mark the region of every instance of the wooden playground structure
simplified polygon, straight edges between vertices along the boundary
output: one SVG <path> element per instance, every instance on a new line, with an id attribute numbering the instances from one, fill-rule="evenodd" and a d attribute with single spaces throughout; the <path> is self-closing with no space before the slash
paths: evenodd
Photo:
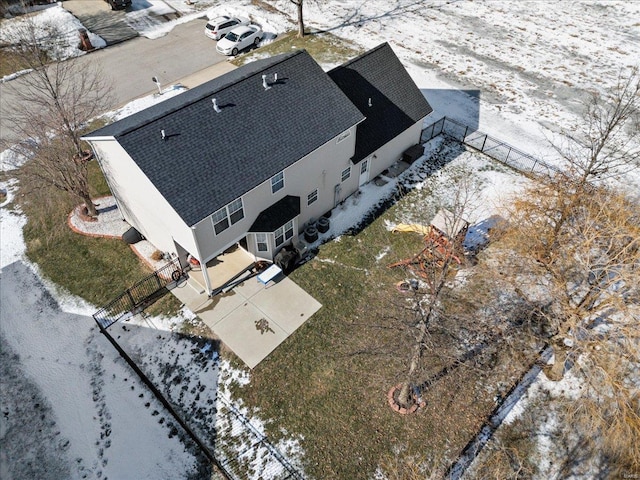
<path id="1" fill-rule="evenodd" d="M 388 265 L 389 268 L 403 266 L 410 269 L 425 280 L 431 281 L 433 266 L 441 268 L 450 263 L 461 264 L 464 253 L 463 242 L 469 226 L 469 222 L 461 218 L 457 218 L 453 213 L 441 208 L 428 226 L 416 225 L 399 225 L 393 231 L 400 232 L 412 231 L 424 234 L 424 242 L 425 246 L 417 255 Z"/>

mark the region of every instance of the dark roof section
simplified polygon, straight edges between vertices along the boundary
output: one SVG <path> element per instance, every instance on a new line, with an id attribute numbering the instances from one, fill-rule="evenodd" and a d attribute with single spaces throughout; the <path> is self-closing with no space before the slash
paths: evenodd
<path id="1" fill-rule="evenodd" d="M 192 226 L 268 179 L 362 120 L 363 116 L 305 50 L 254 62 L 113 124 L 102 128 L 85 137 L 114 136 L 159 191 L 186 223 Z M 264 90 L 262 74 L 266 75 L 271 88 Z M 221 110 L 217 114 L 211 102 L 214 97 Z"/>
<path id="2" fill-rule="evenodd" d="M 300 197 L 294 196 L 286 196 L 260 213 L 248 232 L 260 232 L 264 233 L 273 232 L 280 227 L 300 214 L 301 209 L 300 204 Z"/>
<path id="3" fill-rule="evenodd" d="M 366 120 L 357 126 L 356 149 L 353 159 L 355 164 L 360 161 L 426 116 L 433 110 L 387 42 L 328 72 L 329 75 L 365 116 Z"/>

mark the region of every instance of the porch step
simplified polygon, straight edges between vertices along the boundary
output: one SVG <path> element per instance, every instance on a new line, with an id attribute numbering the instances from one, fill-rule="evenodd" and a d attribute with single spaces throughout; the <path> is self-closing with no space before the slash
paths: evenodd
<path id="1" fill-rule="evenodd" d="M 187 284 L 198 294 L 204 294 L 205 292 L 205 288 L 196 281 L 190 277 L 187 280 Z"/>

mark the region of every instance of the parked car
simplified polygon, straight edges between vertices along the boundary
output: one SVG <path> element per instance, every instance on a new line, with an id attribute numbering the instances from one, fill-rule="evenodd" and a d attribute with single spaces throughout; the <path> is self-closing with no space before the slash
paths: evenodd
<path id="1" fill-rule="evenodd" d="M 132 0 L 105 0 L 111 7 L 112 10 L 120 9 L 124 9 L 130 7 L 132 3 Z"/>
<path id="2" fill-rule="evenodd" d="M 244 49 L 253 45 L 257 46 L 262 39 L 262 31 L 259 26 L 254 25 L 236 27 L 232 30 L 222 39 L 216 44 L 216 50 L 220 53 L 226 55 L 231 55 L 235 56 L 239 51 Z"/>
<path id="3" fill-rule="evenodd" d="M 211 20 L 206 24 L 204 32 L 209 37 L 215 40 L 219 40 L 225 36 L 229 32 L 236 27 L 244 25 L 249 25 L 249 19 L 240 17 L 221 16 Z"/>

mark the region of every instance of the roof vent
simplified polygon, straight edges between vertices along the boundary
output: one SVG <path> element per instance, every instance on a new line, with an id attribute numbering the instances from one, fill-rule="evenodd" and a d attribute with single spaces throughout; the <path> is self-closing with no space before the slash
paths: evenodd
<path id="1" fill-rule="evenodd" d="M 271 88 L 268 84 L 267 81 L 266 77 L 267 77 L 264 73 L 262 76 L 262 84 L 264 89 L 267 90 Z"/>
<path id="2" fill-rule="evenodd" d="M 162 128 L 161 133 L 162 140 L 165 140 L 166 138 L 165 130 L 163 129 Z"/>
<path id="3" fill-rule="evenodd" d="M 372 107 L 372 100 L 370 96 L 368 99 L 368 106 L 371 107 Z"/>
<path id="4" fill-rule="evenodd" d="M 212 101 L 213 107 L 216 112 L 219 113 L 222 111 L 220 107 L 219 107 L 217 103 L 216 98 L 213 98 Z"/>
<path id="5" fill-rule="evenodd" d="M 275 84 L 278 80 L 278 74 L 276 73 L 274 73 L 274 82 Z"/>

